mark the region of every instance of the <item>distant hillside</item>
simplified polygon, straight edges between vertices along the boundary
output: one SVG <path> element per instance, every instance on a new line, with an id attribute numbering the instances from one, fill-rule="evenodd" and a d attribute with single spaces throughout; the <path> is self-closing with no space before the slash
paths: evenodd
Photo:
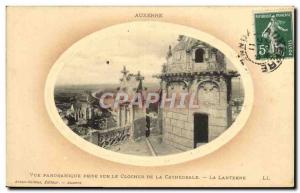
<path id="1" fill-rule="evenodd" d="M 233 79 L 232 82 L 232 98 L 243 97 L 244 97 L 244 88 L 242 82 L 240 82 L 236 79 Z"/>
<path id="2" fill-rule="evenodd" d="M 77 93 L 82 93 L 85 91 L 94 92 L 98 91 L 105 92 L 115 92 L 119 86 L 119 84 L 100 84 L 96 85 L 60 85 L 55 87 L 55 92 L 56 94 L 67 93 L 71 94 L 72 93 L 76 94 Z M 234 98 L 239 97 L 243 97 L 244 95 L 243 86 L 241 82 L 241 85 L 237 79 L 233 79 L 232 82 L 232 97 Z M 161 86 L 157 83 L 144 83 L 144 87 L 148 89 L 149 91 L 154 90 L 155 90 Z"/>

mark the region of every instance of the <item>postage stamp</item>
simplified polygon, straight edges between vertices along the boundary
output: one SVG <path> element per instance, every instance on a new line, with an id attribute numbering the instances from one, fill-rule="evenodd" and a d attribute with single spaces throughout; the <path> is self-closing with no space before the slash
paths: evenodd
<path id="1" fill-rule="evenodd" d="M 294 48 L 293 33 L 292 12 L 268 12 L 266 13 L 256 13 L 255 16 L 256 53 L 256 59 L 259 60 L 271 59 L 280 58 L 288 58 L 294 56 Z"/>

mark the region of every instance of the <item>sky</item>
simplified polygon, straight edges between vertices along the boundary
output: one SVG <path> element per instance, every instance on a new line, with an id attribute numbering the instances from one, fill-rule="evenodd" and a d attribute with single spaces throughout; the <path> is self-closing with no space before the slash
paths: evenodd
<path id="1" fill-rule="evenodd" d="M 151 75 L 160 73 L 162 66 L 162 64 L 166 62 L 166 56 L 169 45 L 174 46 L 177 42 L 178 35 L 185 33 L 172 31 L 165 29 L 159 29 L 155 26 L 150 25 L 145 27 L 127 27 L 116 30 L 102 31 L 96 32 L 77 42 L 59 61 L 59 63 L 63 63 L 64 67 L 57 77 L 56 85 L 74 85 L 97 84 L 110 84 L 119 83 L 119 80 L 122 76 L 120 72 L 123 68 L 124 64 L 131 73 L 137 73 L 139 70 L 145 78 L 145 82 L 157 82 L 158 80 Z"/>

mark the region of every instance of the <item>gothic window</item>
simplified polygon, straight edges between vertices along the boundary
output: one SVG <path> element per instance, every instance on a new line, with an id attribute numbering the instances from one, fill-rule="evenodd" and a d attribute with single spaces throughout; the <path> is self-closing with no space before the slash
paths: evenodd
<path id="1" fill-rule="evenodd" d="M 204 60 L 204 50 L 201 48 L 200 48 L 196 50 L 195 53 L 195 62 L 198 63 L 202 63 Z"/>

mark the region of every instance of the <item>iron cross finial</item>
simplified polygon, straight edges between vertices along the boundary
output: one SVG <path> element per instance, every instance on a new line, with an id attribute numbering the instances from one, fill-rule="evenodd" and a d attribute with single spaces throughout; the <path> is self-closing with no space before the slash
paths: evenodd
<path id="1" fill-rule="evenodd" d="M 127 73 L 130 71 L 126 70 L 126 66 L 124 64 L 123 69 L 121 72 L 122 74 L 127 75 Z"/>

